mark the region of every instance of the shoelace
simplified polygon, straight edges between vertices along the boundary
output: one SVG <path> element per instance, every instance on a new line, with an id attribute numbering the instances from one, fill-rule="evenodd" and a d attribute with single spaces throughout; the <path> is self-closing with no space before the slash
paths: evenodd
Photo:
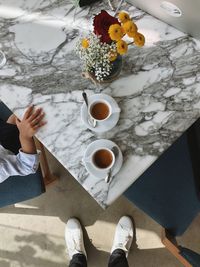
<path id="1" fill-rule="evenodd" d="M 72 234 L 71 239 L 73 243 L 73 248 L 71 248 L 71 250 L 75 250 L 79 252 L 83 252 L 81 250 L 82 240 L 80 235 L 78 235 L 76 239 L 73 237 L 77 235 L 75 234 L 76 235 Z M 76 245 L 81 244 L 78 246 Z"/>
<path id="2" fill-rule="evenodd" d="M 119 246 L 123 248 L 124 250 L 128 251 L 128 250 L 127 246 L 129 242 L 132 237 L 132 235 L 130 233 L 130 229 L 126 229 L 128 228 L 122 226 L 123 225 L 119 225 L 121 226 L 121 229 L 122 233 L 120 234 L 119 235 L 119 240 L 123 240 L 124 239 L 123 243 L 121 242 L 120 241 Z M 124 238 L 125 235 L 125 240 Z M 128 235 L 127 233 L 128 231 Z"/>
<path id="3" fill-rule="evenodd" d="M 128 236 L 127 236 L 123 243 L 121 241 L 118 245 L 126 251 L 128 251 L 129 248 L 127 247 L 131 237 L 130 235 Z"/>

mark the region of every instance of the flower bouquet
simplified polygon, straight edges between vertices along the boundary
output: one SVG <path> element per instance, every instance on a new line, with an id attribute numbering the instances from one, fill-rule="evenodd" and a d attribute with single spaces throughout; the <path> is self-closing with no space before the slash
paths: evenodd
<path id="1" fill-rule="evenodd" d="M 133 44 L 139 47 L 143 46 L 145 42 L 145 38 L 142 34 L 138 32 L 138 29 L 135 23 L 131 20 L 129 15 L 125 12 L 120 12 L 117 18 L 110 15 L 103 9 L 98 15 L 95 15 L 93 20 L 94 32 L 89 34 L 89 35 L 79 41 L 77 44 L 76 50 L 80 57 L 83 62 L 83 68 L 84 72 L 90 74 L 95 80 L 99 82 L 106 81 L 110 80 L 110 78 L 114 79 L 119 73 L 121 69 L 122 61 L 121 56 L 128 52 L 128 46 Z M 131 40 L 128 42 L 123 39 L 128 37 Z"/>

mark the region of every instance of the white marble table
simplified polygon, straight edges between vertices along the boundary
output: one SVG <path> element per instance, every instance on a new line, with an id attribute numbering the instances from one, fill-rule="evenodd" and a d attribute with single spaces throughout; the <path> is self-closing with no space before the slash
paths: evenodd
<path id="1" fill-rule="evenodd" d="M 83 101 L 81 95 L 84 88 L 89 95 L 99 91 L 92 83 L 81 78 L 81 65 L 79 59 L 74 52 L 75 44 L 82 33 L 88 31 L 91 26 L 91 16 L 102 9 L 108 9 L 107 1 L 102 1 L 88 8 L 78 9 L 76 13 L 69 0 L 61 1 L 51 0 L 20 0 L 16 1 L 8 0 L 0 0 L 0 24 L 1 30 L 0 45 L 7 57 L 7 64 L 0 71 L 0 99 L 20 117 L 27 106 L 33 103 L 44 108 L 48 124 L 37 135 L 40 140 L 46 147 L 103 208 L 109 205 L 127 189 L 200 115 L 200 42 L 182 33 L 158 20 L 131 6 L 124 4 L 123 8 L 127 10 L 135 20 L 140 30 L 146 37 L 146 45 L 143 49 L 135 48 L 130 49 L 127 55 L 123 57 L 124 64 L 120 78 L 108 85 L 101 87 L 100 91 L 109 95 L 113 96 L 118 103 L 122 111 L 117 126 L 109 132 L 102 134 L 97 134 L 87 129 L 80 120 L 80 109 Z M 107 138 L 117 143 L 123 152 L 124 160 L 123 167 L 109 186 L 105 182 L 89 175 L 85 169 L 82 162 L 83 153 L 88 145 L 99 138 Z"/>

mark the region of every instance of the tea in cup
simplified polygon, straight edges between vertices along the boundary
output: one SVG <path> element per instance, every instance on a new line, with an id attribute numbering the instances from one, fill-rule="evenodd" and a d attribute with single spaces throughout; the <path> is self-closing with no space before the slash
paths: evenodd
<path id="1" fill-rule="evenodd" d="M 100 148 L 96 150 L 95 150 L 90 156 L 84 159 L 84 161 L 92 163 L 93 165 L 96 169 L 104 171 L 110 169 L 114 165 L 115 161 L 115 156 L 113 152 L 110 149 L 106 148 Z"/>
<path id="2" fill-rule="evenodd" d="M 89 107 L 90 116 L 97 121 L 104 121 L 110 118 L 110 117 L 113 113 L 120 112 L 120 110 L 119 108 L 113 109 L 109 103 L 108 101 L 101 99 L 102 100 L 97 100 L 91 103 Z"/>

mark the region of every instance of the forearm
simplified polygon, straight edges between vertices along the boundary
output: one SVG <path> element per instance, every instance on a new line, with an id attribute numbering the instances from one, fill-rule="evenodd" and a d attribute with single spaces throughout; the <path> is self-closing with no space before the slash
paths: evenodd
<path id="1" fill-rule="evenodd" d="M 21 146 L 23 152 L 29 154 L 35 154 L 37 153 L 35 143 L 33 139 L 34 138 L 25 137 L 21 135 L 19 136 L 20 140 Z"/>
<path id="2" fill-rule="evenodd" d="M 4 181 L 11 176 L 19 176 L 17 175 L 23 176 L 31 174 L 36 172 L 38 168 L 39 164 L 39 154 L 28 154 L 24 153 L 21 149 L 17 155 L 15 155 L 11 152 L 0 145 L 0 183 Z"/>

